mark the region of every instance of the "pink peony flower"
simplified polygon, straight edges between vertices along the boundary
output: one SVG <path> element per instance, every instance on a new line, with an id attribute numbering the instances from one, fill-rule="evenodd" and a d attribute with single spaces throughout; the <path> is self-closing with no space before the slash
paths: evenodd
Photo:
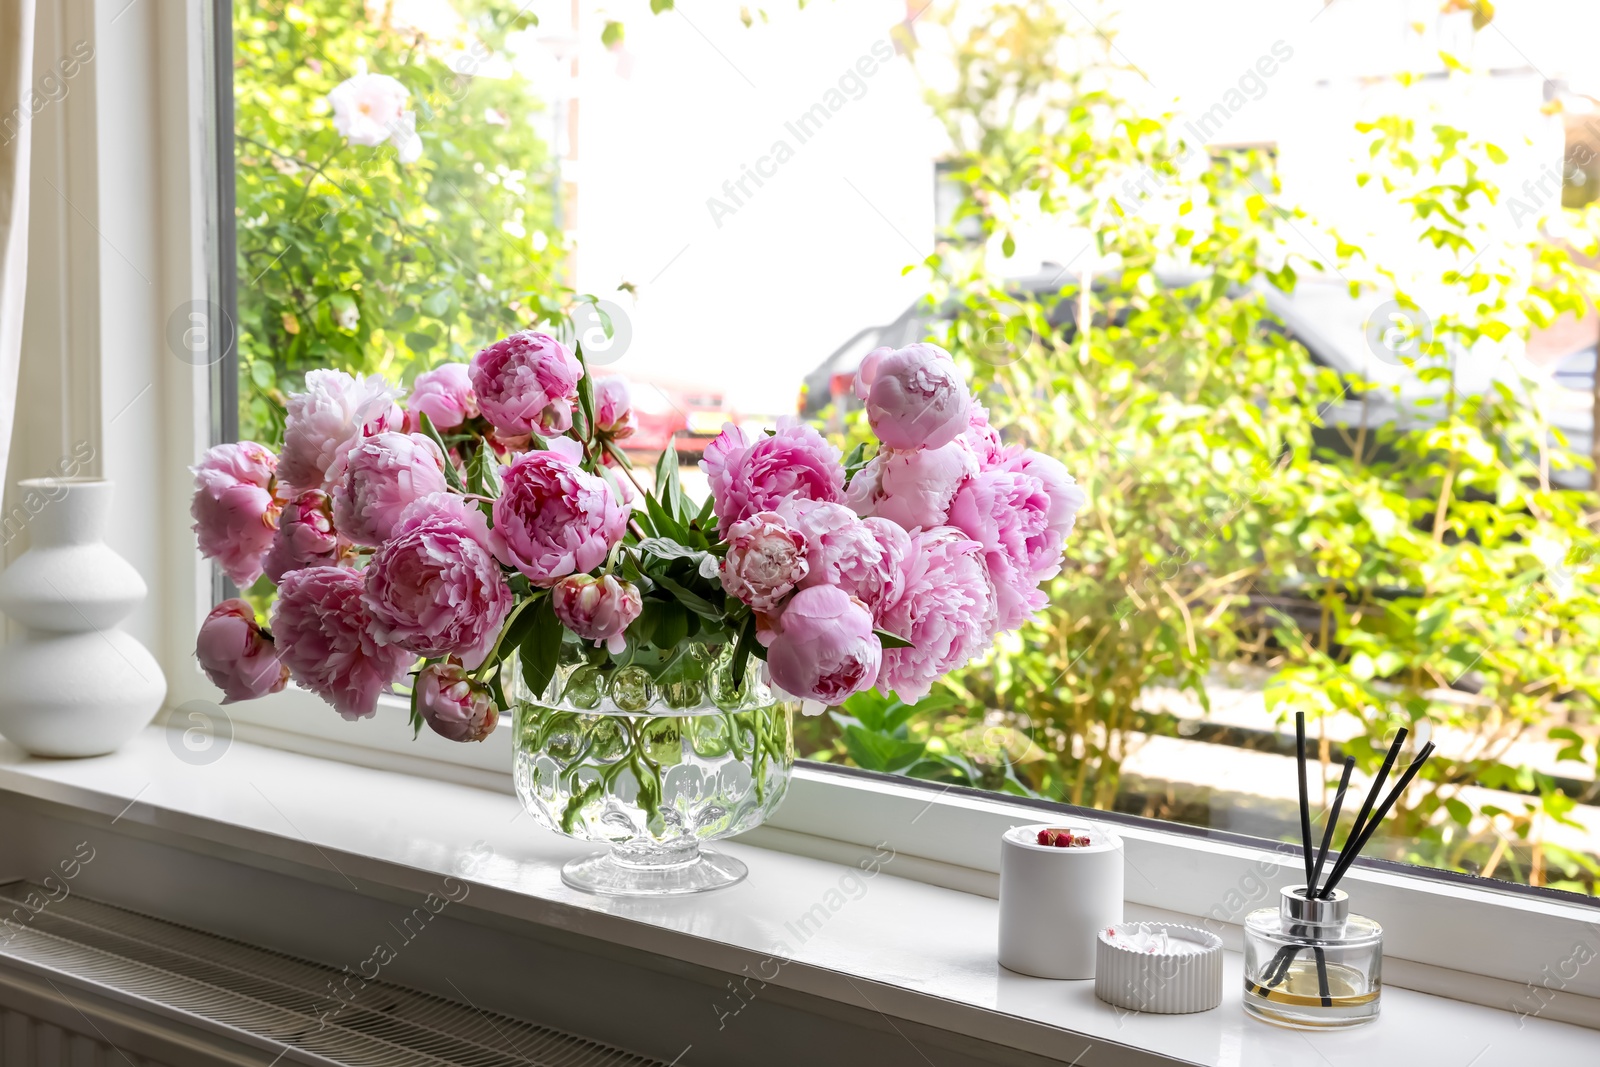
<path id="1" fill-rule="evenodd" d="M 241 588 L 249 586 L 261 575 L 263 559 L 272 545 L 279 507 L 273 493 L 277 458 L 266 448 L 251 441 L 217 445 L 206 451 L 198 465 L 190 468 L 195 478 L 196 491 L 190 509 L 201 555 L 217 560 L 226 574 Z"/>
<path id="2" fill-rule="evenodd" d="M 515 600 L 489 547 L 489 531 L 482 511 L 455 494 L 442 493 L 420 499 L 407 508 L 364 572 L 366 603 L 372 617 L 371 633 L 379 642 L 398 646 L 426 658 L 458 656 L 467 668 L 476 668 L 489 653 Z"/>
<path id="3" fill-rule="evenodd" d="M 467 365 L 460 363 L 447 363 L 417 376 L 407 406 L 409 411 L 426 414 L 434 427 L 441 431 L 452 429 L 479 414 L 478 402 L 472 388 Z"/>
<path id="4" fill-rule="evenodd" d="M 502 468 L 502 494 L 493 504 L 493 528 L 489 541 L 498 560 L 519 570 L 536 585 L 548 587 L 566 575 L 589 571 L 600 565 L 624 534 L 628 511 L 604 479 L 583 471 L 576 462 L 555 451 L 534 451 L 517 456 L 510 465 Z"/>
<path id="5" fill-rule="evenodd" d="M 877 621 L 888 607 L 899 599 L 904 585 L 905 562 L 912 552 L 911 536 L 899 525 L 883 518 L 870 517 L 861 521 L 871 532 L 877 544 L 876 551 L 869 549 L 864 551 L 865 562 L 850 565 L 841 571 L 847 589 L 867 606 Z"/>
<path id="6" fill-rule="evenodd" d="M 907 703 L 923 699 L 940 676 L 960 667 L 987 648 L 994 628 L 995 609 L 994 596 L 984 563 L 983 546 L 950 527 L 941 527 L 912 534 L 912 550 L 902 566 L 904 583 L 899 598 L 883 610 L 878 627 L 912 643 L 909 647 L 885 650 L 876 686 L 885 693 L 892 691 Z"/>
<path id="7" fill-rule="evenodd" d="M 735 523 L 728 530 L 726 555 L 720 565 L 721 582 L 725 591 L 760 612 L 769 612 L 808 575 L 807 539 L 779 513 L 764 510 Z"/>
<path id="8" fill-rule="evenodd" d="M 806 549 L 807 570 L 799 584 L 803 588 L 819 585 L 835 585 L 863 602 L 875 616 L 886 594 L 898 591 L 900 562 L 909 551 L 909 536 L 896 525 L 883 519 L 863 520 L 843 504 L 794 499 L 779 506 L 778 511 L 802 536 Z"/>
<path id="9" fill-rule="evenodd" d="M 432 663 L 423 668 L 416 678 L 418 711 L 423 719 L 434 732 L 449 740 L 459 742 L 482 741 L 494 731 L 498 718 L 498 709 L 488 689 L 472 681 L 461 666 L 451 663 Z"/>
<path id="10" fill-rule="evenodd" d="M 263 562 L 263 571 L 274 584 L 280 583 L 284 573 L 307 566 L 334 564 L 343 543 L 334 529 L 331 498 L 321 490 L 311 490 L 301 494 L 284 506 L 279 516 L 277 530 L 270 549 Z"/>
<path id="11" fill-rule="evenodd" d="M 613 376 L 607 376 L 595 380 L 595 427 L 597 431 L 619 441 L 632 435 L 637 428 L 637 419 L 632 407 L 630 388 L 624 378 Z"/>
<path id="12" fill-rule="evenodd" d="M 968 427 L 970 399 L 964 379 L 949 354 L 934 344 L 918 343 L 893 351 L 874 350 L 858 372 L 858 394 L 865 388 L 865 405 L 872 430 L 886 447 L 894 449 L 936 448 L 947 444 Z"/>
<path id="13" fill-rule="evenodd" d="M 597 577 L 586 574 L 574 574 L 559 580 L 551 589 L 552 607 L 557 618 L 567 629 L 598 646 L 603 644 L 615 655 L 626 649 L 625 630 L 643 611 L 639 590 L 632 584 L 609 575 Z"/>
<path id="14" fill-rule="evenodd" d="M 254 611 L 243 599 L 229 599 L 214 607 L 200 627 L 195 653 L 197 661 L 209 679 L 224 693 L 223 704 L 252 699 L 282 690 L 289 680 L 289 669 L 281 662 L 272 638 L 257 623 Z"/>
<path id="15" fill-rule="evenodd" d="M 845 502 L 861 517 L 878 516 L 888 519 L 909 530 L 920 528 L 927 529 L 944 524 L 949 507 L 961 485 L 979 471 L 978 461 L 964 440 L 956 440 L 940 447 L 914 451 L 884 450 L 852 478 Z"/>
<path id="16" fill-rule="evenodd" d="M 546 334 L 523 330 L 479 351 L 470 362 L 469 376 L 481 410 L 501 435 L 564 434 L 572 425 L 572 407 L 584 369 L 567 347 Z"/>
<path id="17" fill-rule="evenodd" d="M 708 477 L 720 531 L 725 538 L 733 524 L 758 512 L 773 510 L 786 499 L 797 498 L 838 502 L 842 497 L 844 474 L 839 451 L 823 439 L 817 431 L 791 415 L 779 419 L 776 434 L 754 436 L 730 423 L 706 447 L 699 467 Z"/>
<path id="18" fill-rule="evenodd" d="M 959 439 L 965 441 L 977 460 L 981 471 L 1001 465 L 1006 456 L 1006 451 L 997 430 L 989 424 L 985 407 L 974 401 L 971 405 L 968 427 Z"/>
<path id="19" fill-rule="evenodd" d="M 445 457 L 433 440 L 420 434 L 385 432 L 364 439 L 345 456 L 343 478 L 332 491 L 334 521 L 338 532 L 354 544 L 378 546 L 391 537 L 402 512 L 417 499 L 446 490 Z"/>
<path id="20" fill-rule="evenodd" d="M 363 598 L 364 584 L 361 574 L 348 568 L 310 567 L 286 573 L 272 612 L 272 626 L 283 662 L 288 666 L 293 679 L 329 702 L 346 720 L 372 716 L 380 693 L 405 674 L 417 657 L 399 646 L 379 644 L 371 631 L 372 619 Z"/>
<path id="21" fill-rule="evenodd" d="M 1003 469 L 1019 472 L 1038 479 L 1051 502 L 1046 522 L 1055 541 L 1043 547 L 1034 562 L 1039 580 L 1051 578 L 1059 572 L 1061 547 L 1075 526 L 1076 515 L 1087 503 L 1086 494 L 1062 464 L 1054 458 L 1032 450 L 1023 450 L 1007 456 Z"/>
<path id="22" fill-rule="evenodd" d="M 1038 586 L 1044 572 L 1059 570 L 1063 537 L 1048 524 L 1052 502 L 1039 478 L 1023 473 L 1003 470 L 988 470 L 969 480 L 958 492 L 950 510 L 949 525 L 982 544 L 989 574 L 995 589 L 998 629 L 1013 629 L 1022 625 L 1032 613 L 1044 607 L 1048 600 Z"/>
<path id="23" fill-rule="evenodd" d="M 388 383 L 378 374 L 359 379 L 339 370 L 316 370 L 306 373 L 306 391 L 289 395 L 284 444 L 278 471 L 279 478 L 289 489 L 299 492 L 315 489 L 330 490 L 336 478 L 329 474 L 360 437 L 401 428 L 404 419 Z"/>
<path id="24" fill-rule="evenodd" d="M 793 696 L 835 706 L 851 695 L 872 687 L 878 674 L 883 653 L 879 640 L 873 633 L 873 618 L 862 604 L 837 587 L 820 585 L 800 590 L 787 605 L 779 620 L 778 632 L 769 649 L 767 662 L 773 683 Z"/>
<path id="25" fill-rule="evenodd" d="M 884 356 L 895 350 L 890 346 L 881 346 L 870 351 L 861 361 L 854 382 L 854 391 L 858 400 L 866 401 L 870 393 L 871 387 L 876 378 L 878 368 Z"/>

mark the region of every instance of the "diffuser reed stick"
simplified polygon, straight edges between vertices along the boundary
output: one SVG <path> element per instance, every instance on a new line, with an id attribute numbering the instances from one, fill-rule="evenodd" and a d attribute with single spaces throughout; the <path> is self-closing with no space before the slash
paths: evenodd
<path id="1" fill-rule="evenodd" d="M 1306 779 L 1306 728 L 1304 712 L 1296 712 L 1296 721 L 1298 784 L 1302 847 L 1308 890 L 1314 882 L 1312 864 L 1310 819 L 1309 818 L 1309 803 Z"/>
<path id="2" fill-rule="evenodd" d="M 1346 757 L 1340 781 L 1331 811 L 1326 820 L 1322 841 L 1308 885 L 1315 886 L 1322 872 L 1328 853 L 1355 762 L 1353 757 Z"/>

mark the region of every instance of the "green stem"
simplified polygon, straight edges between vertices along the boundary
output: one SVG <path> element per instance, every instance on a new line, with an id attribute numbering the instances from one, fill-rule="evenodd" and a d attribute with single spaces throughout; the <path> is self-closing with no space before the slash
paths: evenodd
<path id="1" fill-rule="evenodd" d="M 499 661 L 500 649 L 506 636 L 522 612 L 542 598 L 536 595 L 524 599 L 508 616 L 490 652 L 472 676 L 481 682 Z"/>

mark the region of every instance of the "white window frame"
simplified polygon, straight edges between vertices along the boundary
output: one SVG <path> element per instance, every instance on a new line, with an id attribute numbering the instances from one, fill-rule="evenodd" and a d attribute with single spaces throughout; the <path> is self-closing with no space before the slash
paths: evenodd
<path id="1" fill-rule="evenodd" d="M 208 0 L 54 0 L 42 21 L 64 40 L 90 35 L 96 58 L 72 88 L 77 102 L 38 117 L 35 171 L 71 194 L 75 211 L 63 211 L 49 185 L 35 183 L 35 256 L 46 255 L 39 238 L 42 216 L 62 231 L 65 267 L 29 286 L 36 341 L 59 345 L 65 367 L 84 382 L 80 391 L 36 388 L 21 401 L 28 419 L 56 423 L 63 442 L 78 424 L 94 439 L 102 472 L 117 481 L 120 504 L 111 540 L 149 579 L 153 595 L 129 628 L 152 647 L 168 676 L 170 709 L 218 698 L 191 659 L 195 630 L 212 600 L 211 568 L 196 555 L 187 512 L 192 483 L 186 470 L 210 443 L 209 372 L 171 356 L 162 337 L 169 310 L 209 295 L 212 279 L 207 205 L 212 195 Z M 1360 909 L 1384 922 L 1390 981 L 1499 1007 L 1600 1025 L 1600 964 L 1582 965 L 1600 955 L 1600 909 L 1466 880 L 1357 865 L 1345 879 Z M 1000 833 L 1009 826 L 1051 818 L 1024 801 L 803 766 L 775 819 L 751 838 L 771 847 L 824 856 L 847 845 L 890 844 L 901 858 L 896 873 L 994 896 Z M 503 728 L 482 745 L 455 745 L 426 733 L 413 742 L 401 702 L 385 701 L 374 721 L 347 724 L 310 693 L 291 691 L 226 709 L 226 726 L 236 737 L 333 759 L 510 791 L 510 731 Z M 1217 929 L 1235 944 L 1242 914 L 1274 899 L 1277 887 L 1303 880 L 1294 854 L 1188 831 L 1107 818 L 1127 842 L 1129 901 L 1190 917 Z"/>

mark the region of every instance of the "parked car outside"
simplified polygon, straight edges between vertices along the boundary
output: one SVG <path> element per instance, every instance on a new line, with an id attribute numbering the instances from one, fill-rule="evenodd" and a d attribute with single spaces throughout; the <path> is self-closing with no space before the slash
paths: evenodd
<path id="1" fill-rule="evenodd" d="M 701 384 L 630 374 L 626 376 L 629 382 L 637 425 L 636 431 L 622 442 L 627 451 L 653 460 L 671 444 L 684 457 L 697 457 L 702 454 L 707 443 L 719 433 L 726 422 L 740 422 L 740 415 L 728 405 L 722 389 Z M 606 369 L 596 369 L 598 375 L 606 375 Z"/>

